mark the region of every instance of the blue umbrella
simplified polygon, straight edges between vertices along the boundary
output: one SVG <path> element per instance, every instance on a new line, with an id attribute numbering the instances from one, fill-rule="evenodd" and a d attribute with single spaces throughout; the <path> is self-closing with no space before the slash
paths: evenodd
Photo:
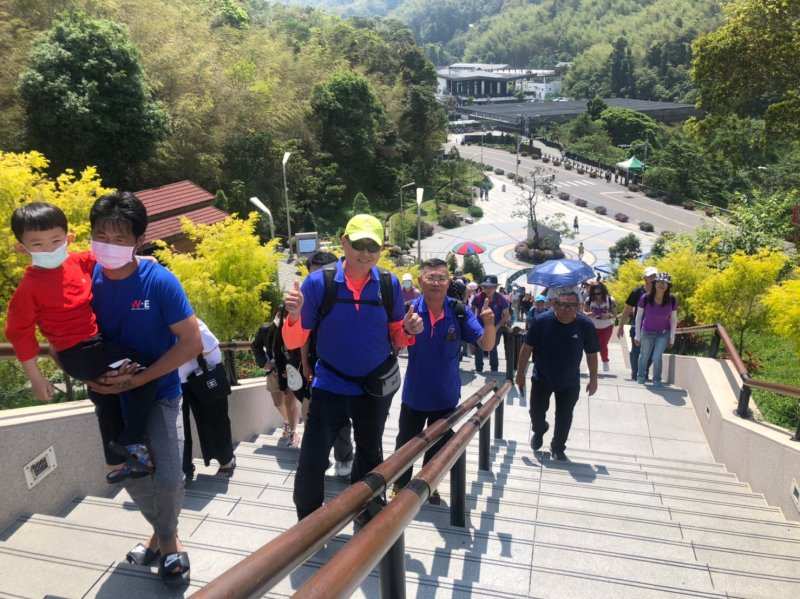
<path id="1" fill-rule="evenodd" d="M 595 277 L 595 272 L 591 267 L 582 261 L 578 260 L 561 259 L 559 260 L 550 260 L 541 264 L 528 273 L 527 279 L 529 283 L 547 287 L 569 287 L 577 285 L 582 282 Z"/>

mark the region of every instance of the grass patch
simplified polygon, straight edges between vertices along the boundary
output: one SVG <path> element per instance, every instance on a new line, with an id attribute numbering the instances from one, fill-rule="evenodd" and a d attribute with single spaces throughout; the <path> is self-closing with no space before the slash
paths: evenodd
<path id="1" fill-rule="evenodd" d="M 797 356 L 789 342 L 769 333 L 747 335 L 745 346 L 745 353 L 751 353 L 755 367 L 751 375 L 756 379 L 800 387 L 800 367 Z M 752 396 L 756 404 L 766 420 L 780 426 L 795 430 L 800 419 L 800 411 L 798 399 L 758 389 L 753 389 Z"/>

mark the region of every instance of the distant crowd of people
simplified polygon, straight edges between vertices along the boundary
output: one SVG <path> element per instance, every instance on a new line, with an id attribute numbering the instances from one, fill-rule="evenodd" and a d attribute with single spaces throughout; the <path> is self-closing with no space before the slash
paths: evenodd
<path id="1" fill-rule="evenodd" d="M 534 296 L 519 288 L 507 291 L 492 274 L 475 283 L 449 273 L 446 261 L 433 258 L 420 263 L 417 281 L 409 273 L 399 277 L 377 266 L 384 239 L 383 226 L 375 217 L 360 213 L 349 220 L 341 238 L 343 257 L 320 251 L 307 259 L 308 276 L 292 284 L 271 319 L 256 331 L 252 349 L 258 365 L 266 370 L 267 388 L 284 423 L 278 445 L 300 450 L 292 498 L 300 520 L 323 505 L 325 472 L 357 482 L 383 461 L 383 435 L 393 396 L 402 388 L 396 448 L 402 446 L 429 425 L 452 414 L 461 398 L 461 361 L 473 352 L 475 373 L 482 373 L 487 357 L 490 371 L 499 371 L 498 345 L 515 320 L 525 320 L 526 331 L 517 362 L 516 384 L 524 390 L 528 366 L 532 359 L 530 410 L 533 449 L 539 451 L 549 426 L 546 415 L 552 396 L 557 407 L 550 449 L 554 459 L 563 461 L 574 409 L 580 395 L 580 365 L 585 355 L 589 376 L 585 391 L 591 397 L 598 388 L 598 355 L 604 372 L 609 372 L 609 345 L 617 319 L 615 303 L 603 281 L 590 281 L 578 288 L 550 289 Z M 236 467 L 228 408 L 229 383 L 218 338 L 196 316 L 177 278 L 151 258 L 138 256 L 147 226 L 146 209 L 132 193 L 114 192 L 97 199 L 90 212 L 91 251 L 68 253 L 72 235 L 64 212 L 42 201 L 25 204 L 14 212 L 11 225 L 19 250 L 32 260 L 9 304 L 6 333 L 38 399 L 50 401 L 54 389 L 38 368 L 37 328 L 50 344 L 56 361 L 68 375 L 86 382 L 98 419 L 109 483 L 123 484 L 154 532 L 125 556 L 134 565 L 157 563 L 165 584 L 187 585 L 191 563 L 179 539 L 177 527 L 185 487 L 195 476 L 190 422 L 193 416 L 203 462 L 218 461 L 218 476 L 232 476 Z M 678 315 L 669 275 L 647 267 L 642 285 L 630 292 L 618 322 L 618 337 L 630 320 L 632 379 L 644 384 L 652 364 L 653 385 L 662 385 L 662 354 L 674 342 Z M 355 521 L 360 527 L 380 510 L 386 499 L 378 496 Z M 390 494 L 398 493 L 412 478 L 411 468 L 397 480 Z M 424 454 L 425 463 L 448 441 L 450 432 Z M 406 377 L 401 381 L 398 353 L 407 353 Z M 429 501 L 441 501 L 436 490 Z"/>

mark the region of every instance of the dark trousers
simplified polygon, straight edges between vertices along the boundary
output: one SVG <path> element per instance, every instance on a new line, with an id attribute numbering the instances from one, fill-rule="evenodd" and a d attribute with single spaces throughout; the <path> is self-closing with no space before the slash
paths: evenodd
<path id="1" fill-rule="evenodd" d="M 399 430 L 396 442 L 396 449 L 398 449 L 428 426 L 438 420 L 446 418 L 455 411 L 455 407 L 444 410 L 434 411 L 420 411 L 412 408 L 403 403 L 401 409 L 399 420 Z M 424 453 L 423 465 L 428 463 L 433 457 L 453 435 L 452 430 L 448 430 L 434 445 Z M 395 481 L 397 485 L 403 487 L 411 480 L 413 468 L 409 468 Z"/>
<path id="2" fill-rule="evenodd" d="M 324 477 L 328 464 L 328 457 L 337 435 L 348 419 L 352 421 L 355 444 L 355 453 L 351 475 L 351 484 L 361 480 L 366 474 L 383 461 L 382 440 L 385 423 L 392 400 L 391 396 L 379 399 L 362 396 L 349 396 L 337 395 L 314 387 L 311 394 L 311 401 L 301 447 L 298 465 L 295 477 L 293 497 L 299 519 L 304 518 L 322 505 L 324 500 Z"/>
<path id="3" fill-rule="evenodd" d="M 110 442 L 117 440 L 123 429 L 124 422 L 119 397 L 116 395 L 101 395 L 94 393 L 90 393 L 89 397 L 95 406 L 95 412 L 98 422 L 106 464 L 113 466 L 121 464 L 125 462 L 125 458 L 118 455 L 110 449 Z"/>
<path id="4" fill-rule="evenodd" d="M 354 455 L 353 444 L 351 439 L 352 431 L 351 421 L 348 419 L 345 424 L 339 430 L 334 440 L 333 449 L 334 459 L 339 462 L 349 462 L 353 461 Z"/>
<path id="5" fill-rule="evenodd" d="M 555 451 L 563 451 L 566 447 L 566 443 L 572 423 L 574 407 L 578 400 L 581 385 L 555 390 L 545 381 L 532 381 L 530 413 L 534 433 L 544 434 L 547 428 L 546 416 L 550 402 L 550 396 L 554 394 L 556 403 L 555 426 L 550 448 Z"/>
<path id="6" fill-rule="evenodd" d="M 503 333 L 498 331 L 494 348 L 490 352 L 485 352 L 479 345 L 475 345 L 475 368 L 477 372 L 481 372 L 484 367 L 484 354 L 489 353 L 490 369 L 492 371 L 497 371 L 499 368 L 498 349 L 497 348 L 502 338 Z"/>
<path id="7" fill-rule="evenodd" d="M 100 335 L 57 353 L 58 361 L 68 375 L 83 382 L 96 379 L 110 370 L 110 364 L 126 358 L 134 362 L 145 365 L 132 350 L 104 340 Z M 145 442 L 146 430 L 150 411 L 155 403 L 158 380 L 154 380 L 147 384 L 126 392 L 127 399 L 124 423 L 116 436 L 104 441 L 104 445 L 113 440 L 120 445 L 127 445 Z M 90 397 L 96 406 L 107 401 L 116 402 L 116 406 L 109 406 L 109 410 L 119 410 L 119 400 L 116 396 L 106 396 L 90 393 Z M 116 398 L 110 401 L 110 397 Z"/>
<path id="8" fill-rule="evenodd" d="M 203 459 L 206 467 L 213 458 L 218 461 L 220 465 L 225 465 L 233 459 L 233 450 L 231 428 L 228 412 L 228 397 L 224 395 L 213 395 L 206 397 L 198 397 L 187 384 L 182 384 L 182 391 L 183 395 L 182 412 L 184 435 L 184 445 L 182 469 L 187 476 L 191 476 L 194 470 L 192 459 L 193 443 L 190 424 L 190 411 L 194 417 Z"/>

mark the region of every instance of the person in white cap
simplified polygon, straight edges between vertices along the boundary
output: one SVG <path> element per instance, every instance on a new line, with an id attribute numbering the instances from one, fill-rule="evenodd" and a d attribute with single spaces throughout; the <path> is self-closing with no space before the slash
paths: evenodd
<path id="1" fill-rule="evenodd" d="M 405 303 L 413 300 L 420 296 L 420 292 L 418 288 L 414 287 L 412 274 L 406 272 L 402 277 L 401 283 L 402 285 L 402 296 Z"/>
<path id="2" fill-rule="evenodd" d="M 643 278 L 643 285 L 637 287 L 630 293 L 626 300 L 623 312 L 619 319 L 619 324 L 616 337 L 621 338 L 624 332 L 624 325 L 630 321 L 631 323 L 635 322 L 639 301 L 642 296 L 649 293 L 658 274 L 657 268 L 649 266 L 644 269 Z M 631 340 L 630 349 L 631 380 L 637 380 L 640 349 L 634 342 L 635 334 L 635 327 L 631 326 L 630 331 Z"/>

